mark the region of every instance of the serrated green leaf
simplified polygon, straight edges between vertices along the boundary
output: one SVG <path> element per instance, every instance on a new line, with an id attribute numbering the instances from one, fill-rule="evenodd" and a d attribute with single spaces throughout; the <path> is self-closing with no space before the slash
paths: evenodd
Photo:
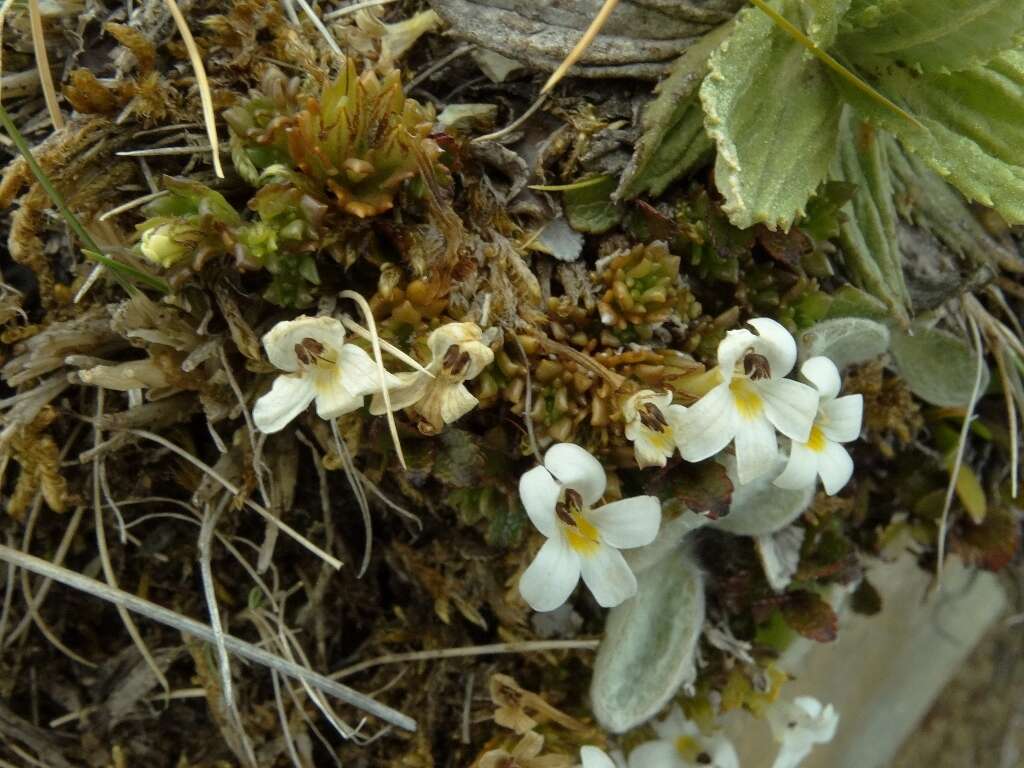
<path id="1" fill-rule="evenodd" d="M 620 222 L 623 215 L 622 209 L 611 199 L 617 182 L 611 177 L 603 177 L 600 181 L 592 184 L 580 185 L 566 189 L 563 195 L 563 207 L 567 221 L 575 231 L 592 234 L 603 234 Z"/>
<path id="2" fill-rule="evenodd" d="M 831 359 L 839 368 L 872 360 L 887 351 L 891 334 L 886 326 L 873 320 L 855 317 L 848 317 L 822 321 L 799 335 L 798 343 L 802 360 L 821 355 Z"/>
<path id="3" fill-rule="evenodd" d="M 643 134 L 636 144 L 633 157 L 622 175 L 615 197 L 619 199 L 630 199 L 642 194 L 660 195 L 670 183 L 693 170 L 713 149 L 714 145 L 704 129 L 704 117 L 698 91 L 706 74 L 710 55 L 727 36 L 733 27 L 731 23 L 713 30 L 687 49 L 675 62 L 668 77 L 657 86 L 655 99 L 648 104 L 642 116 Z"/>
<path id="4" fill-rule="evenodd" d="M 887 62 L 895 61 L 931 72 L 957 71 L 982 64 L 998 54 L 1015 46 L 1024 27 L 1024 4 L 1017 0 L 885 0 L 867 8 L 855 8 L 848 18 L 836 45 L 861 67 L 883 68 Z"/>
<path id="5" fill-rule="evenodd" d="M 942 407 L 963 407 L 969 404 L 975 381 L 978 362 L 977 356 L 966 341 L 945 331 L 914 323 L 909 333 L 897 332 L 892 335 L 890 349 L 901 375 L 913 393 L 930 404 Z M 981 392 L 986 389 L 989 378 L 987 366 L 983 370 Z"/>
<path id="6" fill-rule="evenodd" d="M 717 186 L 727 202 L 723 207 L 733 224 L 744 229 L 760 222 L 772 229 L 789 227 L 803 211 L 808 200 L 825 177 L 835 151 L 842 106 L 837 89 L 823 64 L 807 55 L 804 46 L 776 27 L 769 17 L 756 8 L 741 12 L 733 35 L 715 51 L 710 60 L 709 73 L 700 90 L 706 127 L 719 149 L 715 169 Z"/>
<path id="7" fill-rule="evenodd" d="M 832 164 L 831 178 L 856 185 L 854 197 L 842 210 L 846 218 L 840 225 L 840 239 L 848 271 L 855 282 L 888 305 L 904 321 L 907 317 L 909 299 L 903 273 L 899 242 L 896 231 L 897 219 L 891 175 L 886 151 L 887 143 L 871 125 L 856 118 L 852 110 L 846 109 L 840 125 L 839 150 Z"/>
<path id="8" fill-rule="evenodd" d="M 896 135 L 905 147 L 960 190 L 967 198 L 995 208 L 1012 224 L 1024 223 L 1024 163 L 1020 150 L 1024 143 L 1024 52 L 1014 51 L 1002 54 L 985 65 L 948 75 L 938 74 L 920 75 L 893 63 L 879 79 L 880 89 L 912 112 L 922 126 L 917 127 L 880 108 L 846 86 L 842 86 L 844 93 L 864 116 Z"/>
<path id="9" fill-rule="evenodd" d="M 664 559 L 658 566 L 638 575 L 638 591 L 636 596 L 610 611 L 606 622 L 604 638 L 597 653 L 590 693 L 594 714 L 603 727 L 615 733 L 621 733 L 650 719 L 676 694 L 683 683 L 695 674 L 694 653 L 703 628 L 705 609 L 703 580 L 698 566 L 691 556 L 683 553 L 678 556 Z"/>

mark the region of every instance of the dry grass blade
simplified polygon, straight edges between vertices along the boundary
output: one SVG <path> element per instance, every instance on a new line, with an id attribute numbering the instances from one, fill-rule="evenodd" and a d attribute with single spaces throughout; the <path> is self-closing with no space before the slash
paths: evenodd
<path id="1" fill-rule="evenodd" d="M 324 20 L 330 21 L 356 12 L 367 8 L 384 5 L 397 1 L 395 0 L 362 0 L 361 2 L 357 2 L 345 7 L 330 12 L 324 15 Z"/>
<path id="2" fill-rule="evenodd" d="M 436 650 L 391 654 L 360 662 L 331 674 L 331 679 L 340 679 L 380 665 L 413 661 L 455 658 L 472 656 L 540 652 L 559 650 L 597 650 L 600 640 L 550 640 L 548 641 L 529 641 L 514 643 L 501 643 Z"/>
<path id="3" fill-rule="evenodd" d="M 945 541 L 949 514 L 956 488 L 956 484 L 962 465 L 970 428 L 981 389 L 985 366 L 984 357 L 984 349 L 978 325 L 972 314 L 968 317 L 978 361 L 974 385 L 965 415 L 960 434 L 954 462 L 951 471 L 938 532 L 938 547 L 936 569 L 936 589 L 940 589 L 945 555 Z"/>
<path id="4" fill-rule="evenodd" d="M 79 573 L 54 565 L 48 561 L 0 544 L 0 559 L 36 574 L 52 579 L 72 588 L 97 597 L 207 642 L 214 642 L 214 631 L 208 626 L 132 594 L 112 587 Z M 390 724 L 407 731 L 415 731 L 417 727 L 415 720 L 361 693 L 231 635 L 225 634 L 224 643 L 232 653 L 308 684 Z"/>
<path id="5" fill-rule="evenodd" d="M 471 142 L 478 143 L 497 140 L 511 133 L 528 120 L 547 100 L 547 93 L 542 93 L 534 103 L 520 116 L 504 127 L 494 132 L 473 138 Z"/>
<path id="6" fill-rule="evenodd" d="M 601 8 L 578 42 L 563 61 L 550 76 L 542 89 L 541 93 L 546 94 L 565 76 L 568 71 L 581 57 L 599 33 L 618 4 L 619 0 L 605 0 Z"/>
<path id="7" fill-rule="evenodd" d="M 219 143 L 210 87 L 205 71 L 201 55 L 185 19 L 180 10 L 175 0 L 164 0 L 172 16 L 185 45 L 193 68 L 201 100 L 204 121 L 209 139 L 210 146 L 213 152 L 213 164 L 215 173 L 218 178 L 224 178 L 224 174 L 221 164 L 219 150 Z"/>
<path id="8" fill-rule="evenodd" d="M 434 379 L 434 374 L 413 358 L 400 349 L 384 339 L 377 337 L 382 350 L 386 351 L 416 370 L 429 376 Z M 342 315 L 342 321 L 346 328 L 350 330 L 366 340 L 372 342 L 374 337 L 371 333 L 346 315 Z"/>
<path id="9" fill-rule="evenodd" d="M 160 444 L 188 461 L 222 485 L 227 490 L 236 496 L 240 493 L 240 489 L 218 473 L 214 469 L 183 449 L 157 434 L 143 430 L 125 430 L 129 433 Z M 342 562 L 323 550 L 304 537 L 288 525 L 276 517 L 267 509 L 245 497 L 244 504 L 255 511 L 266 520 L 277 526 L 284 532 L 308 550 L 315 554 L 336 569 L 341 569 Z"/>
<path id="10" fill-rule="evenodd" d="M 351 454 L 339 434 L 336 421 L 332 419 L 330 423 L 333 437 L 347 477 L 363 517 L 365 536 L 364 556 L 356 578 L 361 578 L 366 572 L 371 558 L 373 537 L 372 518 L 360 475 L 354 464 Z"/>
<path id="11" fill-rule="evenodd" d="M 345 289 L 338 294 L 342 297 L 349 298 L 358 304 L 363 314 L 369 333 L 380 382 L 380 390 L 384 402 L 390 434 L 399 460 L 403 469 L 408 469 L 398 434 L 397 427 L 391 407 L 390 393 L 386 384 L 386 371 L 383 364 L 380 339 L 376 329 L 376 324 L 372 310 L 364 297 L 355 291 Z"/>
<path id="12" fill-rule="evenodd" d="M 306 0 L 296 0 L 299 4 L 303 11 L 334 53 L 340 59 L 344 59 L 344 54 L 334 37 L 324 25 L 313 9 Z"/>
<path id="13" fill-rule="evenodd" d="M 52 75 L 47 54 L 41 14 L 38 0 L 28 0 L 28 7 L 33 48 L 40 80 L 48 113 L 53 127 L 58 130 L 62 129 L 65 123 L 57 101 L 57 94 Z"/>

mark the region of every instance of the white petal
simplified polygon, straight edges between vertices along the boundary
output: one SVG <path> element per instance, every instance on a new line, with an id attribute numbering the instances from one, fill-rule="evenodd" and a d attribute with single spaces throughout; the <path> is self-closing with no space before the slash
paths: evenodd
<path id="1" fill-rule="evenodd" d="M 253 412 L 253 418 L 255 425 L 260 432 L 267 434 L 280 431 L 306 408 L 315 396 L 315 391 L 311 380 L 307 377 L 295 375 L 283 375 L 276 378 L 271 389 L 256 402 Z"/>
<path id="2" fill-rule="evenodd" d="M 343 347 L 345 335 L 344 326 L 337 319 L 327 316 L 314 317 L 303 315 L 290 321 L 278 322 L 262 339 L 270 362 L 277 368 L 288 371 L 294 371 L 301 368 L 295 353 L 295 347 L 305 339 L 312 339 L 323 345 L 328 354 L 335 354 Z"/>
<path id="3" fill-rule="evenodd" d="M 629 755 L 629 768 L 679 768 L 687 765 L 681 759 L 679 754 L 672 742 L 663 740 L 657 740 L 644 743 L 634 749 Z"/>
<path id="4" fill-rule="evenodd" d="M 786 328 L 776 321 L 769 318 L 755 318 L 747 322 L 757 330 L 760 343 L 756 346 L 757 351 L 768 359 L 771 369 L 771 377 L 778 378 L 786 376 L 792 369 L 795 363 L 797 355 L 796 341 Z"/>
<path id="5" fill-rule="evenodd" d="M 421 399 L 430 383 L 435 380 L 419 371 L 403 372 L 396 375 L 399 383 L 395 388 L 389 389 L 389 398 L 392 410 L 397 411 L 413 405 Z M 383 415 L 386 411 L 384 400 L 378 389 L 375 391 L 370 408 L 371 415 Z"/>
<path id="6" fill-rule="evenodd" d="M 810 752 L 812 747 L 804 744 L 792 744 L 787 742 L 782 744 L 774 762 L 773 761 L 772 768 L 799 768 L 804 759 Z"/>
<path id="7" fill-rule="evenodd" d="M 440 326 L 430 333 L 427 341 L 433 360 L 439 360 L 443 358 L 450 346 L 474 341 L 479 342 L 482 337 L 482 331 L 476 323 L 468 322 L 451 322 Z"/>
<path id="8" fill-rule="evenodd" d="M 724 383 L 707 392 L 698 402 L 686 410 L 679 422 L 679 427 L 676 435 L 681 455 L 688 461 L 694 462 L 703 460 L 718 453 L 731 442 L 735 434 L 737 417 L 734 401 L 728 384 Z"/>
<path id="9" fill-rule="evenodd" d="M 736 432 L 735 447 L 738 479 L 741 484 L 746 484 L 771 471 L 776 462 L 778 449 L 775 432 L 770 423 L 763 417 L 743 421 Z"/>
<path id="10" fill-rule="evenodd" d="M 597 527 L 604 542 L 616 548 L 630 548 L 644 546 L 653 541 L 657 534 L 661 519 L 661 504 L 659 499 L 653 496 L 638 496 L 614 502 L 590 511 L 586 516 L 589 521 Z"/>
<path id="11" fill-rule="evenodd" d="M 806 488 L 816 483 L 819 466 L 819 454 L 809 449 L 805 444 L 793 441 L 791 445 L 790 454 L 785 469 L 773 482 L 777 487 L 795 490 Z"/>
<path id="12" fill-rule="evenodd" d="M 381 388 L 379 373 L 376 363 L 366 351 L 352 344 L 346 344 L 340 350 L 337 368 L 341 371 L 346 388 L 354 395 L 364 395 L 379 392 Z M 385 384 L 389 389 L 400 386 L 402 382 L 399 378 L 385 370 Z"/>
<path id="13" fill-rule="evenodd" d="M 665 467 L 668 458 L 676 451 L 676 443 L 672 440 L 666 440 L 665 436 L 653 432 L 638 422 L 626 425 L 625 436 L 634 443 L 634 454 L 640 469 L 654 466 Z"/>
<path id="14" fill-rule="evenodd" d="M 823 433 L 830 439 L 840 443 L 854 441 L 860 436 L 863 414 L 863 396 L 858 394 L 841 397 L 821 404 L 820 409 L 824 418 L 820 419 L 820 427 Z"/>
<path id="15" fill-rule="evenodd" d="M 449 424 L 457 420 L 475 408 L 479 401 L 463 384 L 456 385 L 447 387 L 442 395 L 441 414 L 443 422 Z"/>
<path id="16" fill-rule="evenodd" d="M 524 507 L 532 523 L 545 537 L 552 538 L 558 534 L 555 508 L 561 489 L 548 470 L 538 465 L 521 476 L 519 484 L 519 493 Z"/>
<path id="17" fill-rule="evenodd" d="M 812 387 L 790 379 L 767 379 L 751 382 L 764 401 L 765 415 L 778 431 L 794 440 L 804 442 L 808 440 L 811 428 L 818 409 L 819 397 L 817 391 Z"/>
<path id="18" fill-rule="evenodd" d="M 707 768 L 740 768 L 739 758 L 731 741 L 720 733 L 716 733 L 709 738 L 705 739 L 706 749 L 712 760 Z"/>
<path id="19" fill-rule="evenodd" d="M 801 367 L 801 375 L 818 389 L 820 395 L 823 400 L 831 400 L 837 396 L 841 387 L 841 380 L 838 368 L 832 360 L 823 356 L 810 357 Z"/>
<path id="20" fill-rule="evenodd" d="M 585 504 L 589 506 L 595 504 L 603 496 L 606 486 L 606 476 L 603 468 L 596 458 L 578 445 L 567 443 L 559 443 L 549 449 L 544 458 L 544 464 L 551 473 L 562 485 L 573 489 L 580 493 Z"/>
<path id="21" fill-rule="evenodd" d="M 700 733 L 696 724 L 686 718 L 679 705 L 675 705 L 666 717 L 662 720 L 653 722 L 653 727 L 659 739 L 671 742 L 681 736 L 697 737 Z"/>
<path id="22" fill-rule="evenodd" d="M 544 612 L 555 610 L 566 601 L 578 582 L 580 575 L 580 558 L 572 549 L 562 536 L 555 536 L 546 541 L 531 564 L 520 578 L 519 587 L 520 593 L 524 599 L 535 611 Z"/>
<path id="23" fill-rule="evenodd" d="M 332 419 L 359 409 L 364 403 L 365 395 L 361 393 L 357 394 L 350 391 L 340 368 L 335 368 L 329 375 L 311 376 L 316 388 L 316 408 L 318 416 L 326 420 Z"/>
<path id="24" fill-rule="evenodd" d="M 616 768 L 614 763 L 608 755 L 598 748 L 593 746 L 583 746 L 580 751 L 582 764 L 582 768 Z"/>
<path id="25" fill-rule="evenodd" d="M 599 605 L 608 608 L 615 607 L 636 594 L 637 590 L 637 582 L 635 577 L 619 550 L 602 543 L 593 554 L 579 558 L 580 568 L 583 580 L 594 596 Z"/>
<path id="26" fill-rule="evenodd" d="M 746 329 L 738 329 L 727 332 L 717 349 L 717 357 L 724 381 L 728 382 L 731 378 L 737 363 L 745 355 L 747 351 L 756 348 L 758 344 L 758 337 Z"/>
<path id="27" fill-rule="evenodd" d="M 840 444 L 830 440 L 826 440 L 825 449 L 821 452 L 818 463 L 818 471 L 827 494 L 833 495 L 842 489 L 849 481 L 853 472 L 853 462 L 848 452 Z"/>

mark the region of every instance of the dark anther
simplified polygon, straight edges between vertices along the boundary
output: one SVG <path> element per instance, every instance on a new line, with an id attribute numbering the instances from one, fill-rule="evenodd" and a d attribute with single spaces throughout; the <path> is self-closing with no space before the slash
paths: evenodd
<path id="1" fill-rule="evenodd" d="M 639 410 L 639 417 L 643 426 L 652 431 L 660 433 L 665 432 L 668 427 L 668 423 L 662 411 L 653 403 L 644 403 Z"/>
<path id="2" fill-rule="evenodd" d="M 771 372 L 770 363 L 766 357 L 757 353 L 752 352 L 748 352 L 744 359 L 744 371 L 747 376 L 753 380 L 758 380 L 770 378 Z"/>
<path id="3" fill-rule="evenodd" d="M 468 353 L 460 350 L 459 346 L 452 344 L 446 351 L 442 361 L 443 368 L 451 375 L 456 376 L 460 375 L 467 367 L 470 361 L 470 357 Z"/>

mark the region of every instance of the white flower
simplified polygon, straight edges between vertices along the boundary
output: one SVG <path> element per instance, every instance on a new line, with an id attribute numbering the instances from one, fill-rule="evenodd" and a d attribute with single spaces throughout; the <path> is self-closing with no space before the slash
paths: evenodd
<path id="1" fill-rule="evenodd" d="M 739 768 L 739 760 L 732 743 L 720 732 L 705 737 L 693 722 L 686 720 L 680 707 L 676 706 L 664 720 L 652 723 L 659 739 L 642 744 L 629 754 L 629 768 Z"/>
<path id="2" fill-rule="evenodd" d="M 615 762 L 602 750 L 595 746 L 582 746 L 580 750 L 582 768 L 616 768 Z"/>
<path id="3" fill-rule="evenodd" d="M 701 461 L 721 451 L 734 439 L 739 482 L 745 484 L 769 471 L 778 455 L 775 429 L 793 440 L 804 441 L 808 439 L 818 402 L 817 392 L 807 385 L 784 378 L 792 369 L 796 359 L 796 346 L 793 337 L 776 321 L 766 318 L 758 318 L 750 321 L 758 335 L 744 329 L 729 331 L 718 347 L 718 384 L 685 412 L 680 425 L 680 448 L 683 458 L 689 461 Z"/>
<path id="4" fill-rule="evenodd" d="M 772 768 L 796 768 L 809 753 L 815 744 L 828 743 L 834 736 L 839 718 L 832 705 L 824 706 L 814 697 L 798 697 L 791 702 L 778 701 L 765 713 L 774 738 L 781 746 Z"/>
<path id="5" fill-rule="evenodd" d="M 282 429 L 315 400 L 318 415 L 325 419 L 332 419 L 362 407 L 365 395 L 379 390 L 381 385 L 377 367 L 368 354 L 359 347 L 344 343 L 345 331 L 340 321 L 330 317 L 301 316 L 293 320 L 278 323 L 262 338 L 270 363 L 287 372 L 277 377 L 270 390 L 256 402 L 253 414 L 255 425 L 263 433 L 273 433 Z M 390 387 L 398 384 L 398 378 L 385 372 L 385 383 Z"/>
<path id="6" fill-rule="evenodd" d="M 673 396 L 671 392 L 657 393 L 651 390 L 641 390 L 630 397 L 624 404 L 622 410 L 625 423 L 625 436 L 633 442 L 636 459 L 640 468 L 655 466 L 664 467 L 676 449 L 681 421 L 687 409 L 683 405 L 672 404 Z"/>
<path id="7" fill-rule="evenodd" d="M 614 607 L 637 592 L 636 578 L 618 549 L 645 546 L 656 537 L 661 517 L 660 500 L 651 496 L 641 496 L 622 500 L 594 508 L 605 492 L 606 475 L 599 462 L 583 448 L 573 444 L 562 443 L 552 446 L 546 453 L 543 466 L 532 468 L 521 477 L 519 488 L 524 507 L 534 525 L 548 539 L 520 579 L 519 588 L 524 599 L 535 611 L 551 611 L 563 605 L 581 577 L 602 607 Z"/>
<path id="8" fill-rule="evenodd" d="M 474 408 L 479 402 L 462 383 L 474 378 L 493 361 L 493 351 L 481 341 L 482 333 L 478 325 L 470 322 L 461 323 L 451 322 L 436 329 L 427 337 L 432 359 L 426 370 L 430 372 L 414 371 L 398 375 L 399 385 L 389 390 L 392 411 L 413 406 L 424 419 L 420 430 L 436 433 Z M 385 412 L 384 400 L 378 393 L 371 403 L 371 413 L 379 415 Z"/>
<path id="9" fill-rule="evenodd" d="M 819 356 L 807 360 L 801 368 L 801 374 L 817 388 L 820 398 L 817 415 L 807 441 L 793 440 L 788 462 L 783 472 L 774 482 L 780 488 L 797 489 L 812 486 L 820 475 L 827 494 L 834 495 L 846 485 L 853 473 L 853 463 L 849 453 L 839 444 L 856 440 L 860 435 L 864 400 L 860 394 L 838 397 L 841 385 L 839 370 L 829 358 Z"/>

